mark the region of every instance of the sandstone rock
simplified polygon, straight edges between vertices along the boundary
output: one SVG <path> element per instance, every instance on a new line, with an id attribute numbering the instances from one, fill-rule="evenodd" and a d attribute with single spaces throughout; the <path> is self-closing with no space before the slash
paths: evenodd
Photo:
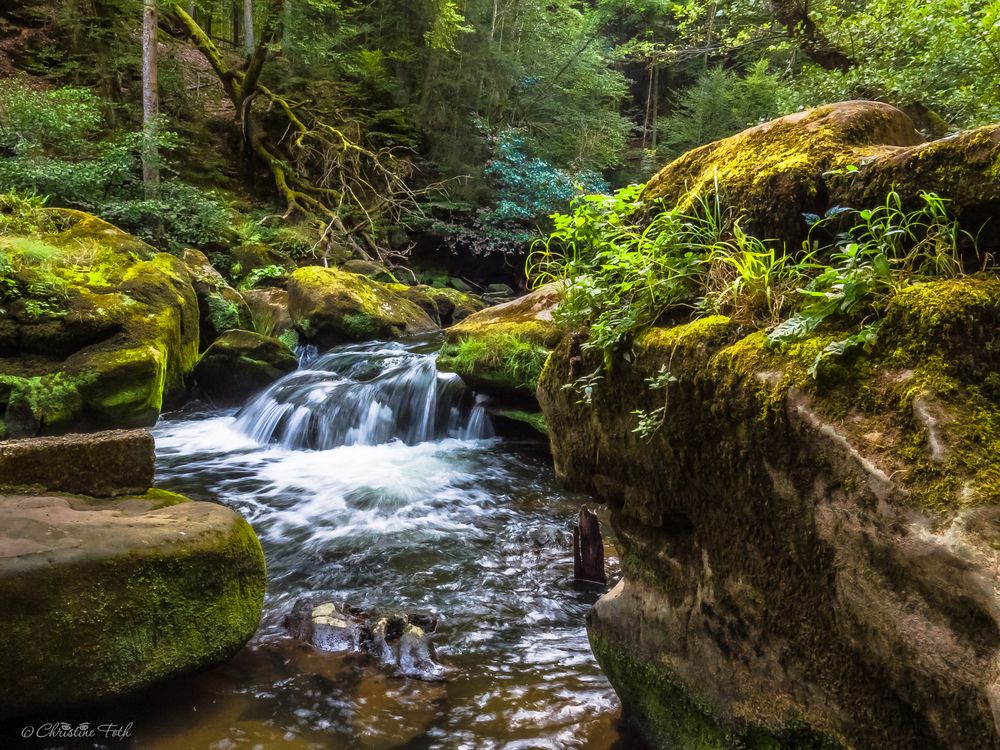
<path id="1" fill-rule="evenodd" d="M 794 245 L 808 229 L 801 215 L 807 212 L 821 214 L 832 205 L 830 184 L 838 179 L 832 172 L 898 152 L 900 148 L 916 146 L 923 140 L 910 119 L 901 111 L 889 105 L 863 100 L 823 106 L 783 117 L 686 153 L 666 166 L 649 181 L 641 197 L 647 201 L 662 200 L 668 205 L 679 203 L 686 208 L 694 208 L 698 197 L 713 193 L 717 184 L 725 202 L 745 218 L 745 228 L 759 236 L 786 240 Z M 884 201 L 884 192 L 876 203 Z"/>
<path id="2" fill-rule="evenodd" d="M 997 747 L 1000 737 L 993 707 L 1000 685 L 995 665 L 1000 656 L 1000 489 L 995 466 L 1000 450 L 1000 317 L 1000 280 L 966 279 L 916 285 L 895 297 L 873 350 L 845 357 L 828 376 L 815 381 L 806 371 L 820 349 L 844 333 L 821 334 L 780 354 L 767 348 L 764 331 L 748 335 L 719 315 L 672 328 L 653 328 L 636 342 L 633 362 L 617 361 L 588 406 L 563 385 L 600 364 L 570 336 L 554 351 L 539 388 L 557 471 L 573 487 L 594 492 L 610 504 L 625 579 L 593 608 L 589 629 L 593 651 L 622 699 L 626 714 L 655 747 L 810 746 L 879 747 L 891 749 Z M 662 407 L 665 394 L 644 384 L 666 365 L 674 377 L 662 426 L 647 439 L 635 433 L 635 411 Z"/>
<path id="3" fill-rule="evenodd" d="M 542 287 L 518 299 L 474 313 L 445 331 L 445 343 L 438 361 L 440 369 L 456 372 L 476 391 L 502 397 L 516 396 L 533 400 L 539 375 L 550 351 L 561 338 L 563 332 L 553 314 L 561 297 L 561 287 L 557 282 Z"/>
<path id="4" fill-rule="evenodd" d="M 295 370 L 298 365 L 296 357 L 282 341 L 248 331 L 230 330 L 218 338 L 202 356 L 194 372 L 197 385 L 210 400 L 219 405 L 234 405 L 241 404 L 282 376 Z"/>
<path id="5" fill-rule="evenodd" d="M 0 681 L 0 717 L 58 709 L 79 703 L 121 697 L 165 678 L 216 663 L 234 654 L 254 633 L 260 618 L 265 585 L 265 560 L 254 532 L 240 516 L 220 505 L 189 500 L 157 489 L 144 496 L 101 502 L 75 496 L 0 496 L 0 671 L 16 678 Z"/>
<path id="6" fill-rule="evenodd" d="M 205 349 L 227 329 L 248 329 L 251 325 L 251 311 L 241 294 L 230 286 L 219 272 L 213 267 L 205 254 L 199 250 L 185 249 L 182 258 L 191 275 L 198 302 L 200 321 L 200 348 Z"/>
<path id="7" fill-rule="evenodd" d="M 34 490 L 64 492 L 100 497 L 145 493 L 152 484 L 154 473 L 154 446 L 152 436 L 145 430 L 122 430 L 55 437 L 35 438 L 0 442 L 0 486 L 5 492 Z"/>
<path id="8" fill-rule="evenodd" d="M 185 378 L 198 358 L 198 304 L 188 271 L 179 259 L 159 252 L 106 222 L 81 212 L 61 209 L 51 211 L 56 227 L 39 237 L 0 237 L 0 250 L 24 258 L 17 271 L 6 270 L 10 283 L 18 289 L 18 296 L 8 305 L 0 334 L 0 437 L 17 437 L 63 433 L 74 430 L 153 425 L 165 402 L 175 401 L 186 391 Z M 44 265 L 31 259 L 45 257 Z"/>
<path id="9" fill-rule="evenodd" d="M 245 290 L 242 294 L 251 312 L 251 317 L 254 321 L 254 329 L 263 334 L 287 341 L 289 332 L 297 338 L 292 320 L 288 310 L 288 292 L 284 289 L 273 287 L 265 287 L 256 289 Z"/>
<path id="10" fill-rule="evenodd" d="M 295 271 L 288 282 L 289 312 L 297 329 L 307 341 L 323 348 L 351 341 L 362 341 L 381 338 L 397 338 L 404 335 L 430 332 L 437 328 L 434 322 L 422 309 L 387 286 L 358 275 L 331 268 L 308 266 Z"/>

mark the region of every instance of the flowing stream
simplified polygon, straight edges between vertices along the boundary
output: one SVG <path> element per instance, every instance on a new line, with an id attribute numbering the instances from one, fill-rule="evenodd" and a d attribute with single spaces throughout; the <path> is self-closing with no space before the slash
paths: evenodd
<path id="1" fill-rule="evenodd" d="M 476 750 L 495 748 L 636 748 L 638 743 L 620 733 L 618 700 L 590 653 L 584 626 L 586 612 L 599 593 L 578 590 L 573 586 L 570 523 L 584 499 L 559 489 L 544 451 L 520 450 L 494 437 L 490 419 L 457 377 L 436 372 L 432 342 L 351 345 L 322 356 L 306 351 L 300 367 L 238 412 L 191 412 L 161 421 L 156 430 L 158 486 L 227 504 L 248 517 L 262 540 L 270 573 L 263 625 L 249 646 L 227 664 L 157 689 L 155 701 L 144 700 L 136 729 L 136 747 L 228 750 L 232 748 L 458 748 Z M 407 678 L 367 655 L 323 652 L 289 637 L 281 621 L 303 595 L 366 608 L 388 608 L 435 613 L 440 621 L 434 639 L 439 660 L 456 673 L 445 682 Z"/>

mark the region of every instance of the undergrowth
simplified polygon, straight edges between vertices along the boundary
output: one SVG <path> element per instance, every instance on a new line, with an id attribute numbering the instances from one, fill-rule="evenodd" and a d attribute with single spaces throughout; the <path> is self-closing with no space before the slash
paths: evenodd
<path id="1" fill-rule="evenodd" d="M 725 206 L 717 187 L 711 198 L 700 198 L 691 210 L 640 201 L 642 186 L 632 185 L 611 196 L 591 195 L 574 200 L 571 213 L 553 215 L 554 232 L 534 244 L 525 269 L 534 287 L 556 280 L 567 281 L 567 292 L 556 314 L 570 327 L 589 331 L 585 348 L 600 352 L 607 367 L 616 353 L 630 360 L 632 341 L 647 328 L 679 316 L 724 315 L 745 328 L 767 331 L 768 345 L 777 350 L 804 339 L 826 323 L 851 333 L 822 349 L 809 371 L 815 377 L 824 363 L 857 348 L 870 348 L 876 340 L 886 307 L 899 291 L 922 280 L 962 277 L 967 271 L 963 263 L 963 247 L 975 247 L 976 238 L 961 228 L 948 209 L 947 200 L 933 193 L 921 192 L 917 208 L 906 208 L 900 195 L 891 191 L 881 205 L 864 209 L 834 207 L 823 216 L 804 215 L 810 226 L 808 238 L 795 253 L 776 241 L 755 237 L 744 230 L 740 216 Z M 587 401 L 601 375 L 589 372 L 570 385 Z M 648 434 L 660 420 L 658 414 L 639 413 L 639 433 Z M 658 380 L 649 387 L 662 391 L 667 385 Z"/>

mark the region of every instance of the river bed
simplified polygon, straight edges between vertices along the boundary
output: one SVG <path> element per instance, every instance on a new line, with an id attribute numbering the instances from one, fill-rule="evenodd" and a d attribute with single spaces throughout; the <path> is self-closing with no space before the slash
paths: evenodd
<path id="1" fill-rule="evenodd" d="M 300 369 L 241 411 L 190 410 L 161 421 L 156 428 L 157 486 L 234 507 L 252 523 L 265 549 L 269 582 L 263 624 L 250 644 L 227 664 L 157 687 L 139 700 L 101 710 L 111 720 L 135 723 L 128 746 L 157 749 L 229 750 L 233 748 L 399 749 L 636 748 L 637 740 L 621 735 L 618 700 L 590 652 L 584 625 L 586 612 L 600 593 L 573 586 L 571 521 L 586 498 L 560 489 L 545 451 L 520 449 L 493 436 L 489 419 L 456 377 L 435 373 L 431 343 L 350 346 L 323 358 L 308 352 Z M 390 608 L 433 613 L 440 619 L 434 640 L 440 661 L 456 671 L 451 680 L 435 681 L 405 678 L 367 655 L 324 653 L 289 637 L 281 621 L 303 595 L 365 608 Z M 617 574 L 617 560 L 609 557 L 609 573 Z"/>

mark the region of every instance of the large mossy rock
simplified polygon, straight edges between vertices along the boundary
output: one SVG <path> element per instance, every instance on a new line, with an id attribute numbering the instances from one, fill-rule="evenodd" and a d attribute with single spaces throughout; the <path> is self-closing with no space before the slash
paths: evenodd
<path id="1" fill-rule="evenodd" d="M 229 658 L 252 636 L 260 620 L 265 586 L 265 563 L 257 537 L 244 519 L 219 504 L 189 501 L 177 495 L 154 490 L 144 496 L 102 502 L 74 496 L 0 496 L 0 671 L 8 677 L 0 683 L 0 717 L 54 710 L 79 703 L 121 697 L 167 677 L 191 671 Z"/>
<path id="2" fill-rule="evenodd" d="M 298 364 L 295 355 L 282 341 L 252 332 L 240 330 L 230 330 L 221 335 L 202 356 L 194 372 L 197 387 L 213 402 L 221 406 L 239 405 L 265 388 L 279 378 L 295 370 Z"/>
<path id="3" fill-rule="evenodd" d="M 660 170 L 647 184 L 641 197 L 693 209 L 698 198 L 718 192 L 744 221 L 744 227 L 759 237 L 783 240 L 793 247 L 806 235 L 805 213 L 821 215 L 836 205 L 862 209 L 882 205 L 891 189 L 899 192 L 907 206 L 917 207 L 920 191 L 936 192 L 952 200 L 951 209 L 971 232 L 978 233 L 984 221 L 1000 211 L 1000 161 L 1000 127 L 991 126 L 926 144 L 906 114 L 886 104 L 864 101 L 851 101 L 819 107 L 771 121 L 686 153 Z M 1000 239 L 1000 229 L 986 226 L 992 237 Z"/>
<path id="4" fill-rule="evenodd" d="M 0 236 L 0 248 L 7 262 L 0 269 L 6 315 L 0 320 L 0 438 L 64 433 L 76 429 L 147 426 L 154 423 L 164 404 L 185 393 L 185 378 L 198 359 L 199 309 L 188 270 L 178 258 L 160 252 L 100 219 L 80 212 L 61 209 L 49 212 L 52 226 L 40 237 Z"/>
<path id="5" fill-rule="evenodd" d="M 203 351 L 226 330 L 235 329 L 248 329 L 252 326 L 251 311 L 242 295 L 228 284 L 220 272 L 214 268 L 206 255 L 199 250 L 185 249 L 182 258 L 191 275 L 198 302 L 200 322 L 200 346 Z"/>
<path id="6" fill-rule="evenodd" d="M 995 705 L 1000 682 L 1000 426 L 1000 279 L 964 279 L 915 285 L 895 296 L 874 349 L 831 358 L 812 376 L 808 370 L 818 354 L 847 332 L 827 331 L 780 352 L 768 349 L 765 332 L 748 334 L 724 317 L 709 317 L 679 327 L 651 329 L 637 341 L 632 362 L 618 360 L 595 389 L 589 406 L 567 385 L 602 363 L 568 336 L 550 357 L 539 388 L 558 474 L 573 487 L 596 493 L 610 504 L 625 578 L 591 612 L 588 629 L 595 654 L 623 701 L 625 712 L 655 747 L 837 747 L 935 750 L 1000 747 Z M 638 409 L 658 418 L 649 438 L 636 433 Z M 664 367 L 674 377 L 666 392 L 647 385 Z"/>
<path id="7" fill-rule="evenodd" d="M 297 330 L 305 340 L 322 348 L 327 348 L 346 342 L 391 338 L 434 331 L 438 327 L 424 310 L 391 288 L 364 276 L 335 269 L 316 266 L 307 266 L 296 270 L 288 281 L 288 298 L 289 312 Z"/>
<path id="8" fill-rule="evenodd" d="M 555 312 L 562 295 L 560 283 L 552 283 L 544 286 L 518 299 L 477 312 L 445 330 L 445 342 L 438 359 L 440 369 L 456 372 L 473 390 L 503 398 L 513 396 L 534 400 L 539 375 L 550 351 L 561 339 L 564 331 L 555 318 Z"/>

